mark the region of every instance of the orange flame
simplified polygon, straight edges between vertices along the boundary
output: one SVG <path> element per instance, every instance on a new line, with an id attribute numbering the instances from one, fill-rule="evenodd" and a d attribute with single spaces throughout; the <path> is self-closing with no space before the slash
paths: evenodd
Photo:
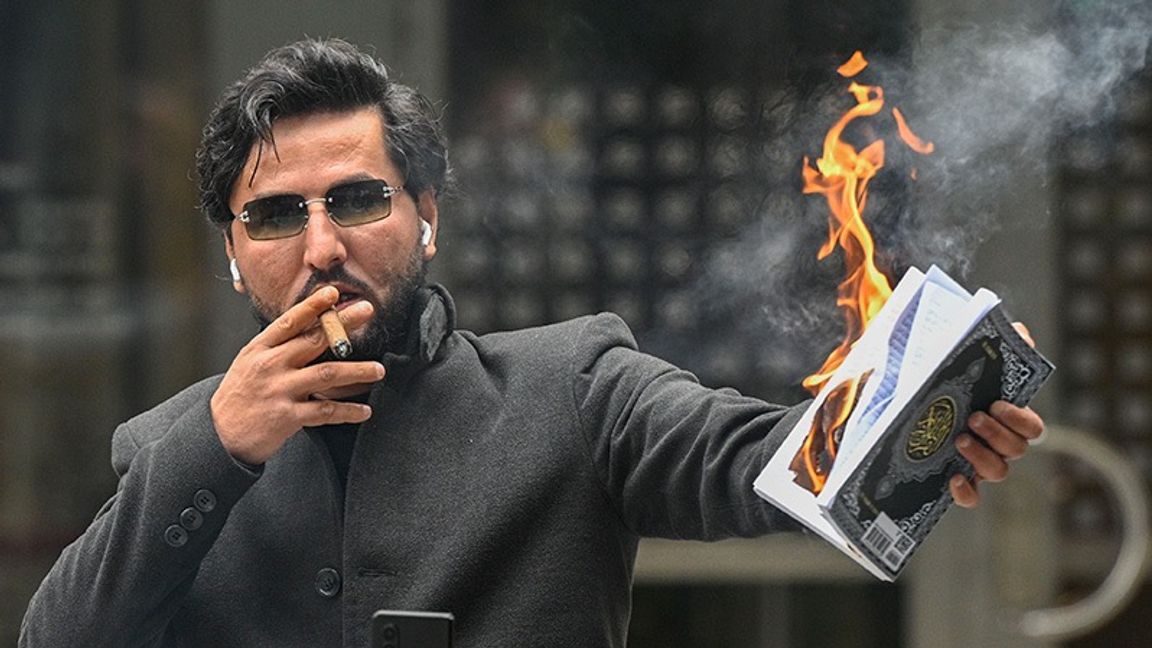
<path id="1" fill-rule="evenodd" d="M 837 72 L 841 75 L 847 78 L 853 77 L 867 67 L 868 63 L 860 51 L 856 51 L 849 60 L 837 68 Z"/>
<path id="2" fill-rule="evenodd" d="M 856 97 L 857 105 L 847 111 L 828 132 L 824 140 L 823 156 L 817 160 L 814 168 L 805 157 L 803 171 L 804 193 L 816 193 L 824 195 L 830 210 L 829 235 L 817 257 L 823 259 L 839 246 L 844 252 L 846 277 L 839 286 L 837 304 L 844 311 L 847 330 L 843 341 L 828 357 L 820 370 L 803 381 L 803 387 L 816 394 L 846 356 L 852 345 L 891 294 L 892 289 L 888 279 L 876 267 L 874 241 L 862 217 L 867 201 L 868 184 L 884 163 L 885 146 L 883 140 L 876 140 L 859 151 L 841 138 L 848 124 L 859 118 L 876 115 L 884 106 L 883 89 L 877 86 L 866 86 L 853 82 L 848 89 Z"/>
<path id="3" fill-rule="evenodd" d="M 935 149 L 933 142 L 926 142 L 918 137 L 910 130 L 902 113 L 899 109 L 894 107 L 892 111 L 898 128 L 898 132 L 902 140 L 914 151 L 921 154 L 931 154 Z"/>
<path id="4" fill-rule="evenodd" d="M 803 167 L 804 193 L 824 195 L 830 210 L 828 237 L 817 256 L 822 260 L 838 248 L 843 251 L 846 278 L 838 285 L 837 305 L 844 312 L 846 329 L 843 341 L 829 355 L 820 369 L 801 382 L 811 393 L 817 394 L 844 360 L 855 343 L 892 293 L 891 283 L 876 265 L 874 240 L 863 219 L 869 183 L 885 163 L 885 142 L 878 139 L 858 150 L 843 139 L 844 131 L 854 120 L 879 114 L 885 105 L 882 87 L 851 82 L 848 89 L 857 102 L 830 129 L 824 139 L 822 156 L 812 164 L 806 156 Z M 867 374 L 840 383 L 828 396 L 814 420 L 807 439 L 791 465 L 800 482 L 815 493 L 820 493 L 836 455 L 842 428 L 849 418 L 867 378 Z M 909 129 L 902 112 L 892 109 L 900 137 L 912 150 L 922 154 L 932 153 L 934 145 L 919 138 Z M 858 50 L 837 72 L 846 77 L 853 77 L 869 65 Z"/>
<path id="5" fill-rule="evenodd" d="M 863 376 L 843 381 L 834 387 L 815 414 L 810 430 L 801 448 L 791 462 L 790 468 L 795 474 L 800 485 L 817 494 L 822 490 L 833 462 L 836 458 L 844 427 L 860 396 L 872 372 L 868 371 Z"/>

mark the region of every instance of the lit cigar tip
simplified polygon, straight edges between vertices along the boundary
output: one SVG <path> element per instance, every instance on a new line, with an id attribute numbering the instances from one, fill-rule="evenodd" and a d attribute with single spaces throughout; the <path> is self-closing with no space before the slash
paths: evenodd
<path id="1" fill-rule="evenodd" d="M 338 340 L 332 348 L 335 355 L 340 359 L 344 359 L 350 356 L 352 352 L 351 344 L 345 340 Z"/>

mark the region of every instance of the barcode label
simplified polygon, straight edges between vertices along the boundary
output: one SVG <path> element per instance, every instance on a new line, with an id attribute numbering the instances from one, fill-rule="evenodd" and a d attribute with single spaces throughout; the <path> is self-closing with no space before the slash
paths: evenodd
<path id="1" fill-rule="evenodd" d="M 915 546 L 913 539 L 902 531 L 885 513 L 881 512 L 868 526 L 861 540 L 864 546 L 883 561 L 885 565 L 894 571 L 898 570 Z"/>

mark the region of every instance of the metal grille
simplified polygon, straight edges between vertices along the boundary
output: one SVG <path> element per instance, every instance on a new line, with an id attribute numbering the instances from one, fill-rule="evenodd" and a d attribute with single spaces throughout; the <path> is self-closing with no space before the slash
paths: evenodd
<path id="1" fill-rule="evenodd" d="M 715 245 L 731 239 L 756 218 L 764 195 L 797 190 L 768 176 L 761 158 L 766 107 L 778 105 L 776 90 L 768 86 L 581 85 L 553 88 L 524 85 L 504 89 L 502 128 L 489 133 L 465 133 L 454 142 L 455 162 L 464 187 L 444 232 L 445 246 L 452 250 L 439 261 L 457 297 L 462 325 L 481 331 L 529 326 L 605 310 L 617 313 L 638 333 L 657 331 L 664 337 L 693 336 L 706 339 L 710 323 L 685 287 Z M 748 385 L 758 369 L 746 343 L 718 345 L 703 373 L 722 383 Z"/>
<path id="2" fill-rule="evenodd" d="M 621 314 L 637 335 L 642 348 L 697 373 L 705 384 L 733 386 L 772 400 L 795 401 L 801 394 L 799 379 L 818 366 L 840 333 L 835 307 L 835 279 L 820 269 L 765 285 L 765 249 L 803 253 L 787 262 L 793 269 L 812 264 L 826 228 L 823 211 L 811 221 L 809 231 L 798 225 L 801 156 L 819 143 L 823 132 L 800 132 L 796 110 L 847 56 L 827 36 L 846 14 L 788 0 L 726 0 L 706 6 L 688 2 L 593 3 L 569 0 L 548 5 L 453 4 L 450 116 L 454 159 L 461 183 L 457 201 L 442 211 L 440 237 L 443 252 L 433 267 L 457 297 L 461 326 L 480 332 L 533 325 L 605 310 Z M 905 2 L 859 10 L 851 21 L 874 52 L 892 54 L 900 47 L 906 16 Z M 769 300 L 826 290 L 829 330 L 796 332 L 813 322 L 783 321 L 801 311 Z M 821 115 L 829 106 L 807 106 Z"/>
<path id="3" fill-rule="evenodd" d="M 1152 75 L 1146 74 L 1126 85 L 1119 98 L 1117 118 L 1106 125 L 1070 134 L 1058 147 L 1059 171 L 1058 205 L 1062 227 L 1060 276 L 1066 308 L 1061 324 L 1067 361 L 1061 379 L 1067 418 L 1073 423 L 1105 436 L 1120 447 L 1152 480 Z M 1073 536 L 1100 537 L 1113 532 L 1107 504 L 1094 489 L 1074 484 L 1064 523 Z"/>

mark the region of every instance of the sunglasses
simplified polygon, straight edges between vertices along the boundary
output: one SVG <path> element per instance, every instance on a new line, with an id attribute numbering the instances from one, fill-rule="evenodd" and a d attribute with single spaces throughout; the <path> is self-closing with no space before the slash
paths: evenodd
<path id="1" fill-rule="evenodd" d="M 390 215 L 391 211 L 392 196 L 403 190 L 403 187 L 392 187 L 382 180 L 375 179 L 352 182 L 331 188 L 324 197 L 307 200 L 304 196 L 291 194 L 277 195 L 257 199 L 244 203 L 242 212 L 236 217 L 244 224 L 249 238 L 256 240 L 271 240 L 291 237 L 300 234 L 306 227 L 309 219 L 308 204 L 323 202 L 329 218 L 338 225 L 345 227 L 360 225 L 380 220 Z"/>

